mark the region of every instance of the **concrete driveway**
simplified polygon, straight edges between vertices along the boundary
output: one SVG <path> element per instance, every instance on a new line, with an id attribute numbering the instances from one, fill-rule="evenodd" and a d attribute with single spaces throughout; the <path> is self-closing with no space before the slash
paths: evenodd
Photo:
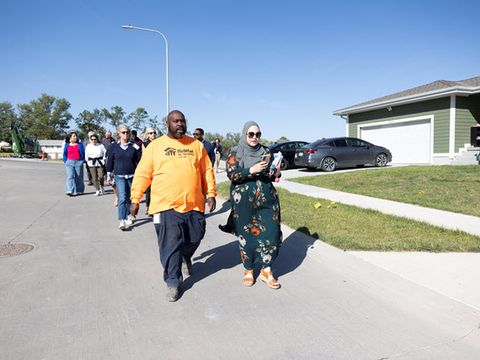
<path id="1" fill-rule="evenodd" d="M 285 242 L 274 268 L 283 287 L 276 292 L 259 283 L 248 289 L 241 285 L 241 267 L 235 237 L 219 232 L 217 225 L 226 221 L 229 207 L 219 205 L 219 210 L 207 218 L 207 234 L 194 259 L 194 274 L 185 281 L 186 292 L 176 304 L 164 301 L 165 289 L 152 225 L 149 218 L 141 217 L 130 232 L 118 231 L 112 194 L 94 198 L 92 187 L 87 187 L 89 194 L 74 198 L 64 196 L 64 169 L 62 165 L 40 162 L 0 161 L 0 187 L 3 201 L 0 211 L 1 243 L 32 243 L 36 249 L 24 255 L 0 258 L 0 345 L 4 359 L 311 359 L 478 359 L 480 352 L 480 312 L 470 307 L 367 262 L 288 228 L 284 228 Z"/>

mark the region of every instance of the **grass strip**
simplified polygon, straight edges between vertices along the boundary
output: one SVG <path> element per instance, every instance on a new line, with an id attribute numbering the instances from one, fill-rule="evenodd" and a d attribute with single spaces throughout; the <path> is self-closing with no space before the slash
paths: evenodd
<path id="1" fill-rule="evenodd" d="M 476 165 L 454 166 L 413 166 L 366 170 L 299 178 L 289 180 L 304 184 L 374 197 L 384 199 L 397 201 L 432 208 L 476 216 L 480 216 L 480 209 L 478 197 L 478 189 L 480 189 L 480 166 Z"/>
<path id="2" fill-rule="evenodd" d="M 409 219 L 384 214 L 377 211 L 332 202 L 328 200 L 314 198 L 289 192 L 283 189 L 278 189 L 281 205 L 282 222 L 293 229 L 300 231 L 341 249 L 348 250 L 391 251 L 459 252 L 480 252 L 480 238 L 460 231 L 454 231 L 445 229 Z M 219 194 L 225 198 L 229 198 L 229 183 L 218 183 Z"/>

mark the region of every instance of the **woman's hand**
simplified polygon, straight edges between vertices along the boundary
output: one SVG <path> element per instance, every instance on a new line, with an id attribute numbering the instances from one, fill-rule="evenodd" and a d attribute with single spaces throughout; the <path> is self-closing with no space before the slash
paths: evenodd
<path id="1" fill-rule="evenodd" d="M 263 161 L 260 162 L 252 166 L 249 170 L 250 174 L 254 174 L 259 173 L 263 171 L 267 168 L 268 164 L 267 162 Z"/>

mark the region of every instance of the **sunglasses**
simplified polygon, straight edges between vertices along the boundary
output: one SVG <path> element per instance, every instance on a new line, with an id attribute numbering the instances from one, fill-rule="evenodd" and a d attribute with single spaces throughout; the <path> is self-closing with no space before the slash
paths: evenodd
<path id="1" fill-rule="evenodd" d="M 255 138 L 260 138 L 262 134 L 261 132 L 255 132 L 257 133 L 252 132 L 248 132 L 247 135 L 250 138 L 257 137 Z"/>
<path id="2" fill-rule="evenodd" d="M 156 134 L 155 130 L 154 132 L 149 132 L 146 134 Z"/>
<path id="3" fill-rule="evenodd" d="M 193 136 L 200 136 L 203 134 L 199 133 L 193 133 Z"/>
<path id="4" fill-rule="evenodd" d="M 94 140 L 99 140 L 97 138 L 93 137 L 92 137 L 89 139 L 93 141 Z"/>
<path id="5" fill-rule="evenodd" d="M 131 131 L 120 131 L 119 133 L 123 134 L 127 134 Z"/>

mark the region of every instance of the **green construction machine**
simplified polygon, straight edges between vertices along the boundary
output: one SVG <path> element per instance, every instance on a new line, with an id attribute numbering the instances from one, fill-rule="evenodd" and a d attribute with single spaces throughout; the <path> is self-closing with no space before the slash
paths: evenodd
<path id="1" fill-rule="evenodd" d="M 41 151 L 39 143 L 35 137 L 23 137 L 16 126 L 12 125 L 11 127 L 12 145 L 12 149 L 15 157 L 37 158 L 41 158 Z"/>

